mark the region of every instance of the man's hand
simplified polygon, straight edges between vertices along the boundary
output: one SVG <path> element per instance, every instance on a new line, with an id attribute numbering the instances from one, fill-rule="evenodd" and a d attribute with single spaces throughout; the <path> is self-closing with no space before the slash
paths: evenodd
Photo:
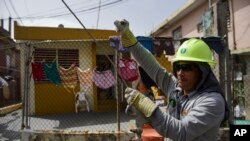
<path id="1" fill-rule="evenodd" d="M 136 44 L 137 42 L 137 40 L 133 34 L 130 30 L 129 27 L 129 23 L 128 21 L 124 19 L 125 20 L 120 21 L 116 20 L 114 23 L 116 27 L 117 33 L 118 31 L 121 35 L 121 38 L 123 47 L 130 47 Z"/>
<path id="2" fill-rule="evenodd" d="M 157 107 L 154 102 L 147 97 L 143 95 L 143 94 L 136 90 L 131 88 L 126 88 L 125 93 L 125 98 L 127 101 L 128 105 L 133 106 L 139 111 L 145 115 L 146 117 L 150 117 L 153 113 Z"/>

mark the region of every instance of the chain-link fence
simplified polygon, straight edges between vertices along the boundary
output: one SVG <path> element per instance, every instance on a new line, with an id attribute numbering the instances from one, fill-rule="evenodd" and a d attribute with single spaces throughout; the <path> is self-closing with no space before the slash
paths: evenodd
<path id="1" fill-rule="evenodd" d="M 21 114 L 19 115 L 15 113 L 10 113 L 12 114 L 6 115 L 6 114 L 21 107 L 21 88 L 20 81 L 21 83 L 20 76 L 20 64 L 18 59 L 20 54 L 19 50 L 15 49 L 15 44 L 2 42 L 0 44 L 0 140 L 11 140 L 20 139 L 20 134 L 19 134 L 21 119 Z"/>
<path id="2" fill-rule="evenodd" d="M 123 113 L 125 105 L 122 88 L 123 84 L 119 79 L 117 73 L 117 61 L 119 54 L 113 49 L 109 47 L 109 41 L 99 41 L 95 44 L 90 41 L 56 41 L 54 42 L 44 42 L 25 44 L 22 48 L 24 49 L 22 56 L 27 57 L 22 59 L 24 67 L 22 74 L 27 79 L 23 81 L 24 91 L 23 89 L 25 103 L 24 114 L 23 128 L 29 128 L 35 130 L 49 130 L 56 129 L 69 130 L 100 131 L 105 130 L 114 131 L 119 130 L 128 131 L 128 124 L 130 117 Z"/>
<path id="3" fill-rule="evenodd" d="M 249 70 L 250 64 L 249 65 L 250 60 L 250 56 L 248 55 L 233 55 L 234 61 L 233 65 L 232 63 L 233 73 L 233 88 L 233 97 L 231 103 L 232 101 L 232 108 L 234 120 L 234 124 L 250 124 L 250 110 L 249 112 L 250 106 L 250 99 L 249 94 L 250 96 L 250 90 L 249 86 L 250 86 L 249 82 L 250 78 L 250 68 Z"/>
<path id="4" fill-rule="evenodd" d="M 68 132 L 75 131 L 87 132 L 118 131 L 123 131 L 128 132 L 131 124 L 130 121 L 135 119 L 135 116 L 125 114 L 126 104 L 124 97 L 124 89 L 128 86 L 136 88 L 141 88 L 137 80 L 144 77 L 139 71 L 137 62 L 134 62 L 133 57 L 125 50 L 119 50 L 111 48 L 109 40 L 99 40 L 95 43 L 88 40 L 75 40 L 73 41 L 50 41 L 17 43 L 17 47 L 20 48 L 20 58 L 16 57 L 15 61 L 20 63 L 20 69 L 15 72 L 15 77 L 19 73 L 18 81 L 15 88 L 10 88 L 11 94 L 14 90 L 15 95 L 22 95 L 22 108 L 11 113 L 1 117 L 1 135 L 3 139 L 17 140 L 21 138 L 20 130 L 25 129 L 48 131 L 60 130 Z M 247 123 L 250 118 L 248 89 L 249 69 L 249 56 L 230 55 L 232 62 L 231 69 L 233 70 L 228 77 L 226 74 L 224 61 L 218 61 L 222 58 L 225 58 L 226 54 L 216 54 L 215 57 L 219 64 L 214 70 L 215 74 L 222 84 L 224 91 L 229 83 L 225 81 L 233 77 L 231 86 L 232 90 L 232 103 L 233 119 L 235 124 Z M 173 54 L 168 52 L 164 49 L 157 53 L 156 50 L 145 47 L 153 53 L 157 61 L 170 72 L 172 72 L 172 68 L 170 60 Z M 160 97 L 163 95 L 158 95 L 158 101 L 165 105 L 167 97 Z M 177 47 L 181 43 L 173 42 L 177 45 L 173 50 L 175 51 Z M 234 105 L 238 103 L 238 107 Z"/>

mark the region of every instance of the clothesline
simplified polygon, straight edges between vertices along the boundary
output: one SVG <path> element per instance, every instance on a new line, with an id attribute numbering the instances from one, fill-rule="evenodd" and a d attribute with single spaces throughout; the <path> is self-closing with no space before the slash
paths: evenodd
<path id="1" fill-rule="evenodd" d="M 75 65 L 76 64 L 72 64 L 69 68 L 65 68 L 61 66 L 57 67 L 55 62 L 53 63 L 32 62 L 32 69 L 33 79 L 36 81 L 41 81 L 45 79 L 49 79 L 48 80 L 56 85 L 60 85 L 61 84 L 67 88 L 68 87 L 75 87 L 79 81 L 82 86 L 88 86 L 88 87 L 92 85 L 92 81 L 98 87 L 102 89 L 107 89 L 115 85 L 115 79 L 113 74 L 111 70 L 109 69 L 100 71 L 95 69 L 93 69 L 93 70 L 89 68 L 85 70 L 83 70 Z M 132 82 L 136 80 L 138 77 L 138 67 L 136 62 L 132 59 L 121 59 L 119 60 L 118 71 L 118 75 L 124 80 L 128 82 Z"/>

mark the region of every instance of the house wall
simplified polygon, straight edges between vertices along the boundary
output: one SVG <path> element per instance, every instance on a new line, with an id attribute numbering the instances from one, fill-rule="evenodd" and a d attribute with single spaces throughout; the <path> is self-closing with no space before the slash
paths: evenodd
<path id="1" fill-rule="evenodd" d="M 173 18 L 173 21 L 168 21 L 170 22 L 166 23 L 165 28 L 162 28 L 162 32 L 158 32 L 160 33 L 155 35 L 156 36 L 173 36 L 172 32 L 177 28 L 181 26 L 182 38 L 199 37 L 203 37 L 206 35 L 211 36 L 209 35 L 218 36 L 219 32 L 218 34 L 217 24 L 218 24 L 216 20 L 218 18 L 217 15 L 218 14 L 216 10 L 217 8 L 216 1 L 212 1 L 211 4 L 211 5 L 213 9 L 213 19 L 214 19 L 211 24 L 212 24 L 210 30 L 208 30 L 207 35 L 204 31 L 198 32 L 198 27 L 197 29 L 198 24 L 202 23 L 202 18 L 204 14 L 209 8 L 208 1 L 205 1 L 195 8 L 189 8 L 196 4 L 197 3 L 193 3 L 190 7 L 186 8 L 190 10 L 184 10 L 183 8 L 183 11 L 187 11 L 189 13 L 185 13 L 178 11 L 176 12 L 181 12 L 172 14 L 177 16 Z M 213 68 L 213 70 L 217 78 L 219 79 L 220 76 L 219 65 L 217 65 Z M 219 55 L 215 53 L 214 54 L 214 58 L 217 62 L 217 64 L 219 64 Z M 185 16 L 179 19 L 178 17 L 185 14 L 187 14 Z M 171 61 L 171 59 L 173 57 L 169 57 Z"/>
<path id="2" fill-rule="evenodd" d="M 94 111 L 102 111 L 97 108 L 105 108 L 105 106 L 109 108 L 115 107 L 115 101 L 105 101 L 109 103 L 108 104 L 104 106 L 98 104 L 98 101 L 96 91 L 96 86 L 92 84 L 92 87 L 87 88 L 82 88 L 78 85 L 75 89 L 66 89 L 61 85 L 57 86 L 50 82 L 41 82 L 35 83 L 33 79 L 31 79 L 29 85 L 29 98 L 30 100 L 29 111 L 31 115 L 45 115 L 49 114 L 70 113 L 75 112 L 75 97 L 74 93 L 80 91 L 78 90 L 83 89 L 85 93 L 89 103 L 90 109 Z M 98 46 L 93 45 L 92 42 L 76 41 L 68 42 L 70 41 L 63 42 L 59 41 L 59 42 L 54 41 L 51 43 L 40 43 L 36 44 L 31 42 L 37 48 L 53 48 L 62 49 L 66 48 L 71 49 L 79 49 L 79 66 L 82 70 L 91 69 L 95 68 L 96 64 L 96 55 L 114 55 L 114 49 L 110 48 L 107 40 L 102 42 L 98 43 Z M 25 61 L 25 54 L 27 47 L 21 47 L 22 56 L 21 60 L 22 72 L 22 76 L 24 79 Z M 22 86 L 24 86 L 24 82 L 22 82 Z M 30 70 L 31 72 L 31 65 Z"/>
<path id="3" fill-rule="evenodd" d="M 36 115 L 40 115 L 60 113 L 68 113 L 75 112 L 75 97 L 74 93 L 79 91 L 81 87 L 77 86 L 74 90 L 72 89 L 65 89 L 62 85 L 56 86 L 56 85 L 49 82 L 45 82 L 39 83 L 34 84 L 33 78 L 31 81 L 30 88 L 30 99 L 31 105 L 35 105 L 34 106 L 30 106 L 31 110 L 30 108 L 31 113 L 35 113 Z M 78 49 L 79 51 L 79 67 L 83 70 L 85 70 L 89 68 L 93 68 L 93 59 L 92 55 L 94 55 L 92 47 L 92 45 L 88 43 L 81 42 L 74 41 L 76 42 L 70 43 L 66 42 L 57 42 L 49 44 L 40 44 L 36 45 L 36 48 L 57 48 L 64 49 L 62 48 Z M 93 94 L 93 88 L 91 88 L 86 91 L 86 95 L 88 96 L 88 99 L 91 99 L 90 104 L 91 109 L 93 109 L 94 105 L 93 100 L 94 99 Z"/>
<path id="4" fill-rule="evenodd" d="M 159 35 L 155 35 L 158 36 L 172 36 L 172 31 L 179 27 L 180 25 L 182 28 L 182 36 L 185 37 L 198 37 L 203 36 L 203 33 L 198 33 L 197 30 L 197 24 L 201 22 L 202 18 L 201 20 L 202 15 L 208 8 L 208 4 L 206 3 L 204 3 L 196 9 L 190 13 L 189 13 L 183 18 L 171 25 L 162 33 Z"/>
<path id="5" fill-rule="evenodd" d="M 248 49 L 250 52 L 249 36 L 250 38 L 250 20 L 249 16 L 250 8 L 250 1 L 246 0 L 241 1 L 237 0 L 232 0 L 232 1 L 231 5 L 233 9 L 230 10 L 234 10 L 230 12 L 234 14 L 232 15 L 231 16 L 231 27 L 228 34 L 229 34 L 229 47 L 231 51 L 240 53 L 245 50 Z M 233 28 L 232 21 L 234 18 L 234 30 Z M 234 46 L 234 41 L 235 39 L 236 46 Z M 233 36 L 233 31 L 235 34 Z M 235 37 L 232 37 L 234 36 L 235 35 Z"/>
<path id="6" fill-rule="evenodd" d="M 114 54 L 114 50 L 110 49 L 108 40 L 109 36 L 115 36 L 119 34 L 113 30 L 100 30 L 88 29 L 88 31 L 81 29 L 65 28 L 39 27 L 31 27 L 19 26 L 17 22 L 15 22 L 14 25 L 15 34 L 14 35 L 15 39 L 19 42 L 29 42 L 34 43 L 36 42 L 49 40 L 54 42 L 59 41 L 56 46 L 62 48 L 75 48 L 79 49 L 79 67 L 83 70 L 89 68 L 94 68 L 96 65 L 96 54 Z M 75 100 L 73 92 L 69 94 L 63 87 L 57 86 L 48 83 L 34 84 L 33 78 L 28 82 L 29 96 L 29 114 L 33 115 L 34 114 L 40 115 L 71 112 L 75 112 L 74 104 Z M 28 47 L 24 44 L 19 44 L 21 49 L 20 63 L 21 65 L 21 86 L 24 87 L 25 81 L 25 70 L 26 66 L 25 57 L 27 52 Z M 104 105 L 98 105 L 96 87 L 93 85 L 86 93 L 90 100 L 90 106 L 91 110 L 96 111 L 100 106 L 105 107 Z M 80 42 L 84 40 L 85 43 L 80 43 L 73 45 L 66 45 L 62 43 L 60 45 L 61 40 L 68 41 L 77 40 Z M 93 39 L 89 36 L 88 32 L 95 38 L 98 44 L 98 49 L 93 43 Z M 39 47 L 45 48 L 54 47 L 51 45 L 42 46 L 42 44 L 36 44 L 36 48 Z M 23 88 L 21 93 L 23 96 L 25 91 Z M 74 90 L 77 91 L 80 89 L 79 86 Z M 29 70 L 31 73 L 31 66 Z M 85 45 L 87 41 L 88 45 Z M 115 107 L 114 105 L 111 106 Z M 98 40 L 101 39 L 101 41 Z"/>

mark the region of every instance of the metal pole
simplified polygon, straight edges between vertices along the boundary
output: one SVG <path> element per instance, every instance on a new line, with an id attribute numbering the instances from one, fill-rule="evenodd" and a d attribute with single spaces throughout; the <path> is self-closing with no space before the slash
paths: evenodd
<path id="1" fill-rule="evenodd" d="M 24 129 L 25 127 L 24 121 L 25 117 L 26 103 L 26 89 L 27 85 L 26 87 L 27 83 L 27 69 L 26 65 L 28 56 L 26 44 L 24 48 L 24 54 L 25 52 L 24 57 L 25 55 L 24 64 L 25 68 L 24 72 L 25 70 L 24 75 L 24 82 L 23 93 L 22 98 L 23 96 L 22 101 L 22 120 L 21 129 Z"/>
<path id="2" fill-rule="evenodd" d="M 99 22 L 100 14 L 101 2 L 101 0 L 99 0 L 98 15 L 97 18 L 97 24 L 96 28 L 98 29 Z"/>
<path id="3" fill-rule="evenodd" d="M 26 96 L 25 101 L 25 112 L 26 118 L 25 116 L 26 129 L 27 129 L 31 128 L 29 126 L 28 120 L 29 110 L 29 95 L 30 91 L 29 87 L 30 89 L 29 83 L 30 85 L 30 63 L 32 58 L 33 52 L 31 55 L 31 47 L 32 46 L 28 45 L 28 53 L 26 61 L 26 65 L 25 63 L 26 67 L 25 66 L 26 73 L 25 71 L 26 75 L 25 73 L 26 82 L 26 86 L 25 90 L 26 90 L 25 98 Z"/>
<path id="4" fill-rule="evenodd" d="M 228 38 L 226 38 L 225 54 L 225 71 L 226 75 L 225 80 L 226 84 L 225 82 L 226 86 L 225 85 L 226 94 L 226 99 L 229 107 L 230 113 L 232 113 L 231 110 L 231 98 L 232 100 L 231 95 L 232 95 L 231 90 L 231 79 L 230 75 L 232 71 L 230 65 L 231 67 L 232 61 L 231 63 L 230 52 L 228 44 Z M 229 119 L 229 123 L 232 123 L 232 114 L 230 114 Z"/>

